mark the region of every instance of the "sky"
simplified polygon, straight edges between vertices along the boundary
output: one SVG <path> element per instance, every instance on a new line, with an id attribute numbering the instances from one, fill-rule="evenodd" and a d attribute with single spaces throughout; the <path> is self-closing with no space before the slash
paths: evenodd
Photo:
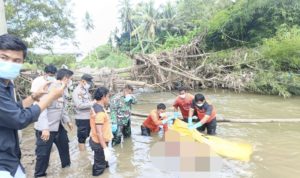
<path id="1" fill-rule="evenodd" d="M 110 33 L 119 25 L 118 14 L 118 0 L 73 0 L 74 4 L 72 9 L 74 18 L 75 16 L 76 31 L 75 33 L 77 41 L 79 42 L 80 51 L 86 53 L 90 50 L 94 49 L 98 46 L 107 42 L 109 38 Z M 89 32 L 85 30 L 83 20 L 87 11 L 89 13 L 93 21 L 95 28 Z"/>
<path id="2" fill-rule="evenodd" d="M 79 53 L 83 53 L 83 56 L 100 45 L 105 44 L 108 40 L 111 32 L 115 30 L 116 26 L 120 28 L 120 23 L 118 18 L 119 0 L 72 0 L 72 5 L 70 6 L 72 9 L 72 14 L 76 26 L 76 30 L 75 34 L 77 39 L 75 40 L 79 42 Z M 93 21 L 95 27 L 93 31 L 88 32 L 85 30 L 83 20 L 87 11 L 89 13 Z M 57 45 L 53 50 L 59 52 L 67 51 L 71 52 L 78 51 L 77 47 L 71 46 L 61 46 Z M 156 5 L 161 4 L 169 0 L 156 0 Z M 132 0 L 133 4 L 134 3 L 145 0 Z"/>

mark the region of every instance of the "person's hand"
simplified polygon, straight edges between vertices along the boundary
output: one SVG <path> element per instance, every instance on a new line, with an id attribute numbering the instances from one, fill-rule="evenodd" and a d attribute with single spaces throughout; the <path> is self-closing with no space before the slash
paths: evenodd
<path id="1" fill-rule="evenodd" d="M 127 95 L 124 100 L 126 101 L 124 102 L 130 102 L 131 98 L 132 100 L 132 95 Z"/>
<path id="2" fill-rule="evenodd" d="M 44 130 L 43 129 L 42 134 L 40 138 L 44 141 L 47 142 L 49 140 L 50 136 L 50 132 L 47 128 L 46 130 Z"/>
<path id="3" fill-rule="evenodd" d="M 38 101 L 39 101 L 40 97 L 44 96 L 43 95 L 48 93 L 48 87 L 51 82 L 47 82 L 41 86 L 34 92 L 33 92 L 31 96 L 33 100 Z"/>
<path id="4" fill-rule="evenodd" d="M 49 92 L 49 94 L 54 100 L 55 100 L 59 98 L 61 98 L 64 93 L 66 86 L 65 82 L 62 82 L 62 83 L 61 87 L 57 88 L 50 89 L 52 90 Z"/>
<path id="5" fill-rule="evenodd" d="M 112 158 L 112 154 L 111 150 L 107 147 L 103 149 L 105 157 L 105 161 L 110 161 Z"/>
<path id="6" fill-rule="evenodd" d="M 193 124 L 192 120 L 193 118 L 192 117 L 188 117 L 188 127 L 192 126 Z"/>
<path id="7" fill-rule="evenodd" d="M 197 123 L 193 125 L 189 125 L 188 128 L 191 130 L 201 127 L 203 124 L 200 122 Z"/>
<path id="8" fill-rule="evenodd" d="M 118 125 L 116 124 L 112 124 L 112 131 L 113 133 L 117 131 L 118 127 Z"/>
<path id="9" fill-rule="evenodd" d="M 166 124 L 168 121 L 168 119 L 163 119 L 162 122 L 162 124 Z"/>
<path id="10" fill-rule="evenodd" d="M 176 119 L 180 116 L 179 112 L 174 112 L 174 118 L 176 118 Z"/>
<path id="11" fill-rule="evenodd" d="M 73 124 L 70 122 L 67 123 L 67 124 L 71 132 L 73 129 Z"/>

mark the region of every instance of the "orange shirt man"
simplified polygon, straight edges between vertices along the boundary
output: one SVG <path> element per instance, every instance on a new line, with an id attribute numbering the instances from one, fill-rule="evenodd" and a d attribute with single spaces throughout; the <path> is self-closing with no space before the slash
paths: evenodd
<path id="1" fill-rule="evenodd" d="M 161 103 L 157 105 L 157 109 L 152 110 L 146 120 L 144 121 L 142 126 L 141 127 L 142 135 L 146 136 L 150 136 L 151 131 L 153 133 L 154 133 L 158 132 L 160 128 L 158 127 L 161 125 L 163 125 L 164 131 L 166 131 L 168 127 L 166 123 L 169 121 L 165 112 L 166 110 L 166 106 L 162 103 Z M 173 119 L 172 117 L 171 119 Z"/>
<path id="2" fill-rule="evenodd" d="M 180 87 L 182 88 L 179 88 L 179 97 L 178 95 L 173 105 L 175 113 L 176 112 L 178 112 L 178 107 L 180 110 L 183 118 L 186 123 L 189 116 L 189 109 L 191 108 L 194 97 L 192 94 L 186 92 L 186 89 L 184 87 Z"/>

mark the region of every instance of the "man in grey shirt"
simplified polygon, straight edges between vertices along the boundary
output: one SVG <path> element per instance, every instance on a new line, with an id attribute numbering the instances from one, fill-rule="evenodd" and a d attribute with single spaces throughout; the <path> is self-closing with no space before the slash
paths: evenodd
<path id="1" fill-rule="evenodd" d="M 85 150 L 85 144 L 86 140 L 89 136 L 90 132 L 90 120 L 89 122 L 90 116 L 90 110 L 93 104 L 90 93 L 89 92 L 89 88 L 93 85 L 92 81 L 93 77 L 91 75 L 85 74 L 81 77 L 81 80 L 78 85 L 74 90 L 72 96 L 75 107 L 76 115 L 75 113 L 75 118 L 77 129 L 77 135 L 79 146 L 78 144 L 80 152 Z"/>
<path id="2" fill-rule="evenodd" d="M 51 150 L 53 143 L 55 143 L 57 147 L 61 161 L 62 168 L 68 167 L 71 163 L 70 160 L 69 149 L 67 132 L 62 124 L 67 124 L 72 131 L 72 125 L 66 109 L 66 102 L 65 96 L 68 91 L 66 88 L 64 95 L 60 98 L 54 101 L 48 106 L 46 110 L 42 112 L 38 120 L 35 124 L 36 134 L 36 156 L 35 177 L 39 177 L 46 176 L 46 171 L 48 167 Z M 49 89 L 50 91 L 61 86 L 63 81 L 68 81 L 69 86 L 72 82 L 72 78 L 73 72 L 67 69 L 61 69 L 57 71 L 56 81 L 50 84 Z"/>

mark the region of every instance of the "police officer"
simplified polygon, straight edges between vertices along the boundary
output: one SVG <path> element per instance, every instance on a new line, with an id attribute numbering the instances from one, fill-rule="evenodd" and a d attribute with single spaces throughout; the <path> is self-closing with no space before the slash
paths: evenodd
<path id="1" fill-rule="evenodd" d="M 75 107 L 75 113 L 76 111 L 75 118 L 77 129 L 77 135 L 79 146 L 78 144 L 80 152 L 85 150 L 85 144 L 86 140 L 89 136 L 90 132 L 90 120 L 89 122 L 90 116 L 90 110 L 93 104 L 89 90 L 93 84 L 92 80 L 93 78 L 92 76 L 88 74 L 84 74 L 81 78 L 81 80 L 78 85 L 74 90 L 72 96 Z"/>

